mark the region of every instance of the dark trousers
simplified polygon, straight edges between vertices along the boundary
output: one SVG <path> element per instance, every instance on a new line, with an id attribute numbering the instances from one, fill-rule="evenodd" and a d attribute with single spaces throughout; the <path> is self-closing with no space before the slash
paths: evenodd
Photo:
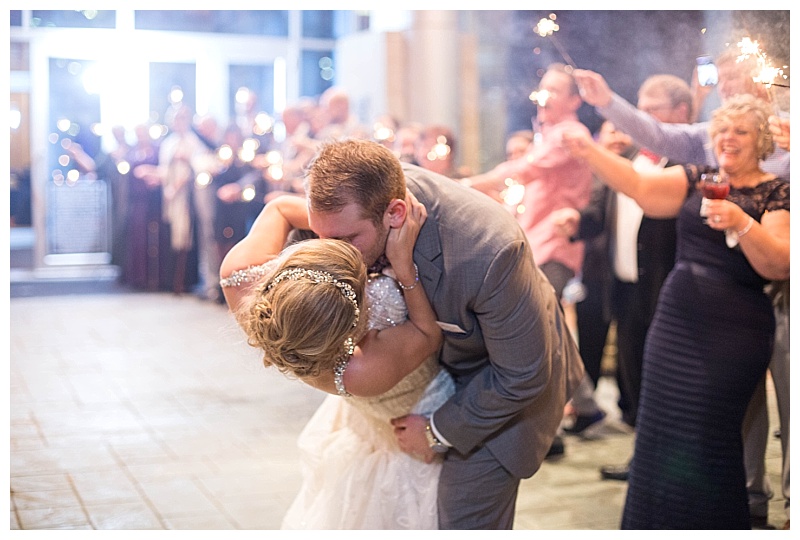
<path id="1" fill-rule="evenodd" d="M 580 353 L 587 373 L 596 388 L 601 374 L 601 366 L 610 323 L 609 310 L 605 304 L 605 297 L 602 283 L 583 279 L 586 290 L 586 296 L 584 300 L 575 304 L 576 311 Z"/>
<path id="2" fill-rule="evenodd" d="M 614 311 L 617 322 L 618 377 L 620 385 L 620 401 L 619 405 L 622 412 L 622 419 L 631 426 L 635 425 L 641 387 L 643 356 L 646 337 L 652 317 L 645 300 L 638 284 L 616 281 L 614 285 Z"/>

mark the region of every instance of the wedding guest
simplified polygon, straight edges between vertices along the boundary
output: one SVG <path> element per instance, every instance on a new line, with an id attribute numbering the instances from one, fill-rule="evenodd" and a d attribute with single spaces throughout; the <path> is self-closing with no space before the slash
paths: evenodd
<path id="1" fill-rule="evenodd" d="M 635 142 L 678 163 L 693 163 L 716 167 L 717 159 L 710 140 L 707 122 L 666 124 L 635 108 L 613 92 L 600 74 L 586 70 L 575 70 L 575 75 L 580 85 L 584 100 L 595 107 L 599 113 L 632 136 Z M 744 423 L 745 459 L 751 516 L 754 526 L 766 526 L 770 498 L 773 492 L 764 464 L 769 428 L 769 419 L 766 404 L 766 379 L 759 385 Z M 789 286 L 788 279 L 769 284 L 769 293 L 773 297 L 777 324 L 776 338 L 784 341 L 775 345 L 775 352 L 769 368 L 779 404 L 781 433 L 789 433 L 790 426 L 789 385 Z M 737 46 L 729 46 L 715 59 L 720 73 L 716 89 L 723 104 L 730 98 L 739 94 L 748 94 L 768 101 L 770 97 L 765 85 L 754 80 L 760 70 L 757 57 L 751 54 L 744 58 Z M 765 158 L 762 167 L 764 171 L 789 181 L 790 167 L 790 153 L 780 146 Z M 786 501 L 786 512 L 788 518 L 790 495 L 788 454 L 784 453 L 784 468 L 781 475 L 782 490 Z M 783 443 L 788 443 L 788 435 L 784 436 Z"/>
<path id="2" fill-rule="evenodd" d="M 751 527 L 742 451 L 742 425 L 748 402 L 769 366 L 776 324 L 772 304 L 763 287 L 771 280 L 788 279 L 790 269 L 789 184 L 760 168 L 760 162 L 774 150 L 768 126 L 769 105 L 749 94 L 730 98 L 713 116 L 708 130 L 720 166 L 719 175 L 729 183 L 730 194 L 724 199 L 704 199 L 699 175 L 714 172 L 705 167 L 681 166 L 638 173 L 628 161 L 603 149 L 581 133 L 565 134 L 563 141 L 572 154 L 585 160 L 608 186 L 633 198 L 648 216 L 678 218 L 676 264 L 664 283 L 646 343 L 636 438 L 622 523 L 624 529 L 747 529 Z"/>

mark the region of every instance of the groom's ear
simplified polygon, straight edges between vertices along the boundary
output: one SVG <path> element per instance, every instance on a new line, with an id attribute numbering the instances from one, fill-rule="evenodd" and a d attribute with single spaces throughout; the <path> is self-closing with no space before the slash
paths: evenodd
<path id="1" fill-rule="evenodd" d="M 405 201 L 400 199 L 392 199 L 387 208 L 385 215 L 388 227 L 393 228 L 400 228 L 406 219 L 407 211 L 407 206 Z"/>

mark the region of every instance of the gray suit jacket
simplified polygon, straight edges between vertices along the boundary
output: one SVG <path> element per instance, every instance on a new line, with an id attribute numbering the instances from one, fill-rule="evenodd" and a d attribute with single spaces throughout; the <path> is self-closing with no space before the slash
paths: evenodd
<path id="1" fill-rule="evenodd" d="M 420 279 L 440 321 L 448 325 L 440 361 L 455 378 L 457 390 L 453 397 L 433 414 L 436 428 L 459 452 L 466 454 L 483 445 L 514 477 L 525 478 L 534 474 L 546 456 L 563 415 L 563 408 L 583 375 L 583 364 L 552 287 L 536 265 L 525 235 L 513 217 L 500 205 L 488 197 L 447 178 L 418 167 L 404 164 L 408 189 L 425 205 L 429 214 L 415 246 L 414 259 L 419 268 Z"/>

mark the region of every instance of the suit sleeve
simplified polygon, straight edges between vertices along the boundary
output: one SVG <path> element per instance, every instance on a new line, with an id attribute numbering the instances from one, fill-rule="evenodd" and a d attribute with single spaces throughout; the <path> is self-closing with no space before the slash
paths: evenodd
<path id="1" fill-rule="evenodd" d="M 637 109 L 618 95 L 614 94 L 611 103 L 607 106 L 597 108 L 598 112 L 604 117 L 614 123 L 617 128 L 631 136 L 635 142 L 639 145 L 679 163 L 707 164 L 714 167 L 716 163 L 712 153 L 707 153 L 705 147 L 708 142 L 707 123 L 683 124 L 669 124 L 660 122 L 650 115 Z"/>
<path id="2" fill-rule="evenodd" d="M 450 400 L 433 414 L 438 431 L 461 453 L 469 452 L 499 431 L 546 390 L 550 380 L 553 354 L 557 339 L 552 315 L 557 300 L 554 294 L 547 294 L 549 285 L 534 264 L 526 242 L 521 241 L 510 244 L 500 251 L 491 262 L 475 301 L 474 309 L 485 344 L 489 360 Z"/>

